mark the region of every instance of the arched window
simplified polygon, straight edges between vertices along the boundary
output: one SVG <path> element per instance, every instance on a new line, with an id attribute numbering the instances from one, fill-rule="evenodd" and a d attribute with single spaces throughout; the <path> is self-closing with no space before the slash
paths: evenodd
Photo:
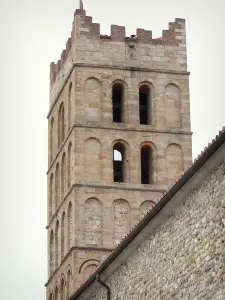
<path id="1" fill-rule="evenodd" d="M 149 86 L 148 86 L 144 84 L 139 89 L 139 110 L 140 124 L 146 125 L 151 124 L 151 95 Z"/>
<path id="2" fill-rule="evenodd" d="M 50 141 L 49 139 L 50 147 L 50 162 L 52 161 L 54 153 L 54 118 L 51 119 L 50 130 Z"/>
<path id="3" fill-rule="evenodd" d="M 65 194 L 66 188 L 66 157 L 64 152 L 62 159 L 61 166 L 61 198 L 62 200 Z"/>
<path id="4" fill-rule="evenodd" d="M 68 130 L 70 130 L 72 121 L 71 119 L 72 113 L 71 115 L 72 105 L 72 81 L 69 86 L 68 99 Z"/>
<path id="5" fill-rule="evenodd" d="M 55 268 L 57 268 L 59 264 L 59 222 L 58 220 L 56 224 L 55 235 Z"/>
<path id="6" fill-rule="evenodd" d="M 63 259 L 65 254 L 65 213 L 64 211 L 62 215 L 61 226 L 61 259 Z"/>
<path id="7" fill-rule="evenodd" d="M 60 300 L 65 300 L 65 285 L 64 278 L 62 278 L 61 281 L 60 298 Z"/>
<path id="8" fill-rule="evenodd" d="M 60 200 L 59 202 L 60 196 L 60 177 L 59 168 L 59 164 L 58 162 L 56 168 L 55 183 L 55 193 L 56 207 L 57 209 L 57 205 L 58 207 Z"/>
<path id="9" fill-rule="evenodd" d="M 53 231 L 51 231 L 50 238 L 50 276 L 53 272 L 54 268 L 54 235 Z"/>
<path id="10" fill-rule="evenodd" d="M 67 237 L 68 251 L 69 251 L 72 245 L 72 205 L 70 201 L 68 208 L 67 221 Z"/>
<path id="11" fill-rule="evenodd" d="M 67 298 L 65 299 L 69 299 L 69 298 L 71 294 L 71 271 L 69 268 L 67 275 Z"/>
<path id="12" fill-rule="evenodd" d="M 153 183 L 153 157 L 152 148 L 148 145 L 144 145 L 141 149 L 141 183 L 144 184 L 149 184 Z"/>
<path id="13" fill-rule="evenodd" d="M 58 120 L 58 146 L 59 148 L 64 140 L 65 136 L 65 131 L 64 114 L 64 105 L 62 102 L 59 109 Z"/>
<path id="14" fill-rule="evenodd" d="M 124 111 L 123 113 L 124 105 L 124 86 L 120 83 L 116 83 L 113 85 L 112 94 L 112 98 L 113 116 L 113 122 L 118 123 L 122 123 L 124 120 Z"/>
<path id="15" fill-rule="evenodd" d="M 113 148 L 113 168 L 114 182 L 125 182 L 126 175 L 125 162 L 125 158 L 126 154 L 125 147 L 122 143 L 116 143 Z"/>
<path id="16" fill-rule="evenodd" d="M 55 289 L 55 295 L 54 300 L 58 300 L 59 299 L 58 295 L 59 296 L 58 286 L 56 286 Z"/>
<path id="17" fill-rule="evenodd" d="M 53 181 L 54 177 L 53 179 L 53 174 L 51 174 L 49 186 L 49 219 L 51 218 L 53 211 Z"/>
<path id="18" fill-rule="evenodd" d="M 68 156 L 67 163 L 68 161 L 67 166 L 67 175 L 68 189 L 70 188 L 71 184 L 71 178 L 72 162 L 72 158 L 71 154 L 72 156 L 71 150 L 72 152 L 72 143 L 70 143 L 68 149 Z"/>

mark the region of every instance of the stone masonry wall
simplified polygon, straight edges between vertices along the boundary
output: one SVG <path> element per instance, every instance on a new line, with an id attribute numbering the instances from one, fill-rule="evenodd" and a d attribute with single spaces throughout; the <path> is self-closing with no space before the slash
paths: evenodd
<path id="1" fill-rule="evenodd" d="M 193 299 L 198 300 L 202 299 L 207 300 L 224 300 L 225 280 L 225 179 L 224 173 L 225 165 L 224 160 L 197 188 L 186 197 L 185 201 L 182 205 L 178 206 L 164 224 L 159 226 L 156 230 L 148 239 L 141 243 L 123 264 L 107 279 L 106 283 L 111 289 L 111 300 L 123 300 L 127 299 L 132 300 L 154 300 L 158 299 L 163 300 L 180 299 L 184 300 Z M 92 300 L 107 300 L 105 290 L 99 284 L 96 291 L 87 299 Z"/>

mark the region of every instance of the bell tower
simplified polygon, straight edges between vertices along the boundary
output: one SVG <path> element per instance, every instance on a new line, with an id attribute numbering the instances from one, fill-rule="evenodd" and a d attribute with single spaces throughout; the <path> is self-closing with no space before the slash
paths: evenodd
<path id="1" fill-rule="evenodd" d="M 192 161 L 192 149 L 190 125 L 189 90 L 189 74 L 187 66 L 185 19 L 177 19 L 169 24 L 169 28 L 162 31 L 162 36 L 154 39 L 150 30 L 137 29 L 135 36 L 126 37 L 124 26 L 111 25 L 111 35 L 100 35 L 100 24 L 92 22 L 92 17 L 87 15 L 80 0 L 80 8 L 75 11 L 71 34 L 58 62 L 50 64 L 50 103 L 48 117 L 49 130 L 48 201 L 48 279 L 46 283 L 48 300 L 66 300 L 89 276 L 110 253 L 133 227 L 156 203 L 158 198 Z"/>

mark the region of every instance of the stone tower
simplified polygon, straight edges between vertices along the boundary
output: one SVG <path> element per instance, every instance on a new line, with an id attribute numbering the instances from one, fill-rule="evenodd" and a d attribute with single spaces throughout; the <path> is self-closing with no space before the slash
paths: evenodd
<path id="1" fill-rule="evenodd" d="M 191 163 L 192 157 L 189 98 L 189 73 L 187 67 L 185 28 L 185 20 L 177 19 L 169 24 L 169 29 L 162 32 L 162 37 L 153 39 L 151 30 L 137 29 L 136 35 L 126 38 L 124 26 L 111 25 L 111 36 L 100 35 L 100 25 L 92 22 L 92 18 L 87 16 L 82 3 L 75 13 L 71 34 L 57 64 L 51 62 L 50 71 L 50 108 L 48 116 L 49 134 L 48 199 L 48 280 L 46 284 L 48 300 L 65 300 L 79 287 L 141 218 L 151 209 L 168 186 L 180 175 L 184 168 Z"/>

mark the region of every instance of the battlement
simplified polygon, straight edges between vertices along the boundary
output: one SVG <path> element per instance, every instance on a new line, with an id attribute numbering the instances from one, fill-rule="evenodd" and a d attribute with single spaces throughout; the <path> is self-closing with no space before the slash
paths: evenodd
<path id="1" fill-rule="evenodd" d="M 111 25 L 111 35 L 104 35 L 100 34 L 100 24 L 92 22 L 92 16 L 86 16 L 86 12 L 83 8 L 83 4 L 81 0 L 80 8 L 75 10 L 73 24 L 72 26 L 71 37 L 67 40 L 66 47 L 61 54 L 61 59 L 56 63 L 52 62 L 50 65 L 50 86 L 52 86 L 55 81 L 58 74 L 63 65 L 67 59 L 67 58 L 72 46 L 79 40 L 84 39 L 104 41 L 113 42 L 125 42 L 123 43 L 133 42 L 137 44 L 162 45 L 167 46 L 178 46 L 181 44 L 185 44 L 185 19 L 176 18 L 174 22 L 170 22 L 167 30 L 163 30 L 161 37 L 156 38 L 152 39 L 152 31 L 139 28 L 136 31 L 136 35 L 132 35 L 131 37 L 126 37 L 126 31 L 124 26 Z"/>
<path id="2" fill-rule="evenodd" d="M 68 38 L 66 45 L 66 49 L 63 50 L 61 54 L 61 59 L 56 63 L 52 62 L 50 65 L 50 87 L 53 84 L 56 78 L 56 77 L 60 70 L 62 66 L 66 60 L 70 51 L 72 43 L 72 38 Z"/>
<path id="3" fill-rule="evenodd" d="M 159 44 L 170 45 L 179 45 L 179 41 L 180 40 L 175 37 L 182 36 L 182 31 L 186 32 L 185 31 L 185 19 L 181 19 L 175 18 L 175 22 L 171 22 L 169 23 L 169 27 L 167 30 L 163 30 L 162 32 L 162 36 L 157 38 L 152 39 L 152 31 L 150 30 L 145 30 L 140 28 L 136 29 L 136 35 L 132 35 L 131 37 L 126 37 L 125 30 L 125 26 L 111 25 L 111 35 L 100 35 L 100 39 L 108 39 L 108 40 L 120 42 L 125 41 L 134 41 L 142 43 L 149 43 L 155 45 Z"/>

